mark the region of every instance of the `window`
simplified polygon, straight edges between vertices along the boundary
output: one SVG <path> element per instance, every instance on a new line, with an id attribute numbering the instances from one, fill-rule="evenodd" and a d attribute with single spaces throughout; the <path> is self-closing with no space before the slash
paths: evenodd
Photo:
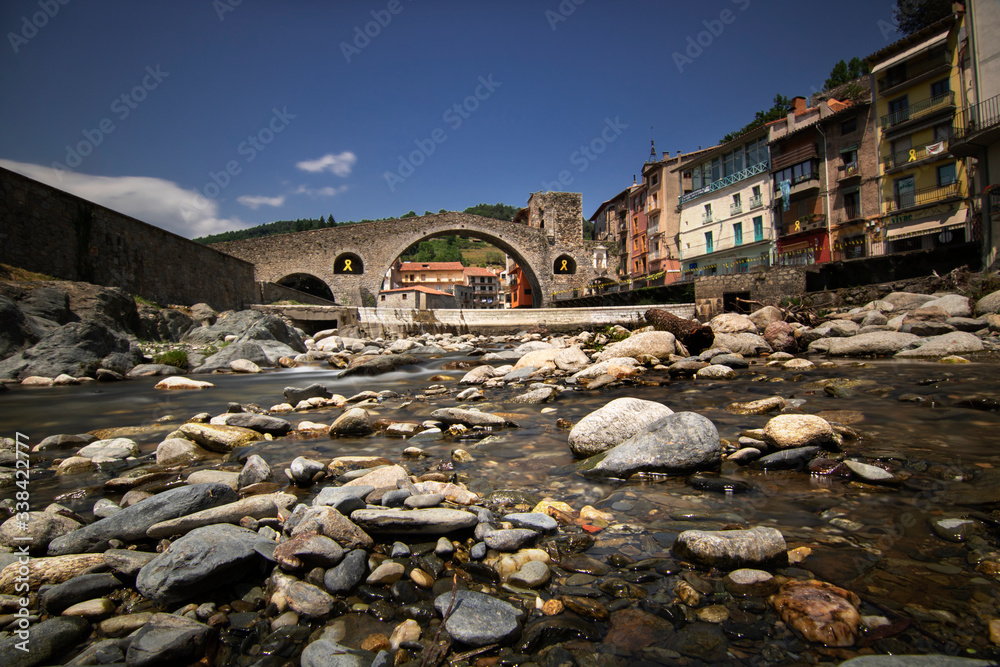
<path id="1" fill-rule="evenodd" d="M 384 301 L 386 300 L 386 296 L 385 295 L 381 295 L 381 299 L 379 300 Z"/>
<path id="2" fill-rule="evenodd" d="M 857 130 L 857 117 L 843 121 L 841 124 L 841 135 L 845 135 Z"/>
<path id="3" fill-rule="evenodd" d="M 944 141 L 949 139 L 952 134 L 952 127 L 951 123 L 945 122 L 934 126 L 934 142 Z"/>
<path id="4" fill-rule="evenodd" d="M 745 144 L 746 159 L 744 164 L 749 167 L 768 160 L 768 148 L 766 138 L 761 138 L 755 141 Z"/>
<path id="5" fill-rule="evenodd" d="M 734 223 L 734 237 L 736 246 L 742 245 L 743 241 L 742 227 L 742 223 Z"/>
<path id="6" fill-rule="evenodd" d="M 905 62 L 888 69 L 885 77 L 886 87 L 892 87 L 898 85 L 906 80 L 906 66 Z"/>
<path id="7" fill-rule="evenodd" d="M 404 292 L 401 296 L 402 300 L 407 300 L 408 295 L 405 293 Z"/>
<path id="8" fill-rule="evenodd" d="M 860 206 L 859 191 L 844 193 L 845 220 L 852 220 L 860 217 Z"/>
<path id="9" fill-rule="evenodd" d="M 913 175 L 894 180 L 894 194 L 896 209 L 900 209 L 913 206 L 915 202 L 915 184 Z"/>
<path id="10" fill-rule="evenodd" d="M 754 241 L 763 241 L 763 220 L 762 216 L 757 216 L 753 218 L 754 234 Z"/>
<path id="11" fill-rule="evenodd" d="M 857 162 L 857 148 L 841 151 L 841 159 L 843 165 L 847 165 L 852 164 Z"/>
<path id="12" fill-rule="evenodd" d="M 908 105 L 908 97 L 904 95 L 900 98 L 889 101 L 888 108 L 890 116 L 890 123 L 898 123 L 908 119 L 909 118 Z"/>
<path id="13" fill-rule="evenodd" d="M 705 238 L 706 252 L 710 253 L 714 251 L 713 244 L 713 232 L 705 232 Z"/>
<path id="14" fill-rule="evenodd" d="M 948 79 L 945 79 L 931 83 L 931 97 L 935 98 L 950 92 L 950 83 Z"/>
<path id="15" fill-rule="evenodd" d="M 736 193 L 732 195 L 733 199 L 733 205 L 738 208 L 741 207 L 741 193 Z"/>
<path id="16" fill-rule="evenodd" d="M 655 187 L 658 183 L 658 174 L 654 173 L 651 178 L 651 185 Z"/>
<path id="17" fill-rule="evenodd" d="M 711 204 L 704 204 L 704 222 L 711 222 L 713 218 L 712 217 L 712 208 Z"/>
<path id="18" fill-rule="evenodd" d="M 957 176 L 956 163 L 951 163 L 937 167 L 937 182 L 939 187 L 954 184 L 957 180 Z"/>
<path id="19" fill-rule="evenodd" d="M 752 195 L 754 199 L 761 197 L 761 186 L 757 185 L 756 185 L 752 187 Z"/>

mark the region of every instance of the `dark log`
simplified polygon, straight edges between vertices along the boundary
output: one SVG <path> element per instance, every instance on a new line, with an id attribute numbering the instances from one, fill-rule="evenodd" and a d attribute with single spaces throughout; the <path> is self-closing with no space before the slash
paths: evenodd
<path id="1" fill-rule="evenodd" d="M 675 316 L 668 311 L 656 308 L 647 310 L 644 316 L 645 320 L 658 331 L 666 331 L 672 333 L 687 349 L 690 354 L 697 354 L 706 349 L 710 348 L 714 342 L 714 332 L 709 326 L 699 324 L 691 320 Z"/>

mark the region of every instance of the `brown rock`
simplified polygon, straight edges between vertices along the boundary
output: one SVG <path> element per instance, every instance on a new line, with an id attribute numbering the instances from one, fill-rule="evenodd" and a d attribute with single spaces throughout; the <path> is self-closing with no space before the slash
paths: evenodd
<path id="1" fill-rule="evenodd" d="M 857 607 L 860 601 L 856 594 L 828 583 L 815 580 L 796 580 L 784 584 L 776 595 L 772 596 L 769 601 L 781 619 L 805 640 L 822 643 L 828 646 L 843 647 L 853 646 L 856 641 L 861 620 Z"/>
<path id="2" fill-rule="evenodd" d="M 798 349 L 798 344 L 795 338 L 793 327 L 784 321 L 778 321 L 768 324 L 764 331 L 763 337 L 775 352 L 780 352 L 795 353 Z"/>
<path id="3" fill-rule="evenodd" d="M 708 326 L 674 315 L 668 311 L 656 308 L 647 310 L 644 316 L 647 322 L 653 326 L 655 330 L 670 332 L 685 346 L 690 354 L 697 354 L 713 345 L 715 335 L 713 330 Z"/>
<path id="4" fill-rule="evenodd" d="M 614 612 L 611 616 L 610 627 L 603 643 L 630 653 L 636 653 L 653 644 L 669 639 L 673 632 L 673 627 L 669 622 L 651 614 L 635 609 L 624 609 Z"/>
<path id="5" fill-rule="evenodd" d="M 26 578 L 31 591 L 37 591 L 41 585 L 62 583 L 95 566 L 104 564 L 103 554 L 78 554 L 50 557 L 32 558 L 28 563 L 24 564 L 17 562 L 12 563 L 0 571 L 0 594 L 14 594 L 19 578 L 22 582 Z M 25 576 L 20 573 L 21 567 L 29 570 Z"/>

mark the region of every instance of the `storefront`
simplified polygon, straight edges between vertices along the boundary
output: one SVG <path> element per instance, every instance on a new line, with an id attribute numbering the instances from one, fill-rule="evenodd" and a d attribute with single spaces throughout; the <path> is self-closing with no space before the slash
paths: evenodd
<path id="1" fill-rule="evenodd" d="M 948 245 L 965 243 L 973 240 L 967 225 L 967 209 L 958 202 L 911 214 L 903 214 L 884 217 L 883 229 L 887 253 L 896 253 L 914 250 L 927 249 Z"/>

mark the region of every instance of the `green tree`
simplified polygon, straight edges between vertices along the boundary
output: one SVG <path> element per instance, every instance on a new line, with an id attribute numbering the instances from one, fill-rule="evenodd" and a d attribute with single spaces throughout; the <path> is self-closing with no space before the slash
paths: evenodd
<path id="1" fill-rule="evenodd" d="M 894 16 L 899 32 L 905 35 L 910 35 L 948 16 L 952 11 L 952 0 L 897 0 Z"/>
<path id="2" fill-rule="evenodd" d="M 414 210 L 410 210 L 409 212 L 401 216 L 400 215 L 400 219 L 410 218 L 413 217 L 417 217 L 417 215 L 415 211 Z"/>
<path id="3" fill-rule="evenodd" d="M 770 109 L 758 111 L 755 115 L 755 119 L 740 129 L 724 136 L 719 143 L 726 143 L 743 134 L 772 121 L 777 120 L 786 116 L 792 107 L 792 100 L 780 94 L 777 94 Z"/>
<path id="4" fill-rule="evenodd" d="M 441 214 L 449 212 L 445 209 L 443 208 L 441 209 L 440 209 L 438 213 Z"/>
<path id="5" fill-rule="evenodd" d="M 857 57 L 853 57 L 849 63 L 842 59 L 835 64 L 825 82 L 824 90 L 829 90 L 836 87 L 850 82 L 868 73 L 869 69 L 866 63 Z"/>
<path id="6" fill-rule="evenodd" d="M 467 208 L 462 212 L 474 215 L 491 218 L 510 221 L 520 209 L 517 207 L 500 203 L 492 204 L 481 203 Z"/>

